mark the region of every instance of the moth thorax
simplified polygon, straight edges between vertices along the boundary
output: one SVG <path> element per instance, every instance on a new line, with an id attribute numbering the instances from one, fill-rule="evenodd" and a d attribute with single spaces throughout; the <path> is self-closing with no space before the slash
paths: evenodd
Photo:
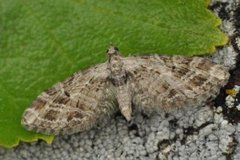
<path id="1" fill-rule="evenodd" d="M 125 84 L 127 79 L 126 70 L 125 71 L 124 66 L 123 61 L 122 61 L 120 56 L 118 55 L 113 55 L 110 59 L 108 66 L 109 65 L 108 67 L 110 71 L 110 78 L 113 84 L 117 86 L 119 86 Z"/>

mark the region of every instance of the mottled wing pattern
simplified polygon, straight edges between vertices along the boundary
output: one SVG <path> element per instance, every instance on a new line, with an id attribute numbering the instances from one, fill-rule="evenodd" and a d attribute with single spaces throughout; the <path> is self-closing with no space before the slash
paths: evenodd
<path id="1" fill-rule="evenodd" d="M 157 111 L 155 110 L 163 109 L 166 111 L 170 111 L 171 109 L 180 107 L 189 106 L 198 106 L 204 103 L 209 99 L 214 97 L 218 92 L 222 86 L 226 84 L 229 76 L 229 74 L 223 66 L 214 63 L 207 59 L 199 57 L 165 56 L 153 55 L 151 56 L 127 57 L 123 59 L 124 61 L 126 69 L 129 72 L 133 95 L 133 104 L 141 110 L 148 112 Z"/>
<path id="2" fill-rule="evenodd" d="M 112 88 L 111 83 L 107 80 L 108 74 L 106 70 L 106 63 L 104 63 L 78 72 L 64 81 L 56 84 L 56 85 L 41 94 L 24 113 L 22 120 L 22 124 L 28 129 L 47 134 L 69 134 L 90 129 L 99 121 L 104 117 L 109 117 L 113 113 L 116 108 L 116 102 Z"/>

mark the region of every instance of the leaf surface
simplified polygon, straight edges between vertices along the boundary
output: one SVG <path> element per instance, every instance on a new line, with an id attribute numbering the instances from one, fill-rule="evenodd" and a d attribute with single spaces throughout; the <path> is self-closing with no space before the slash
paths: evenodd
<path id="1" fill-rule="evenodd" d="M 48 136 L 27 131 L 20 125 L 21 116 L 23 112 L 40 93 L 44 90 L 78 70 L 94 64 L 102 62 L 106 59 L 105 51 L 107 47 L 111 42 L 118 46 L 123 54 L 136 53 L 140 54 L 153 53 L 197 55 L 213 52 L 216 46 L 224 45 L 227 41 L 227 37 L 217 28 L 221 21 L 211 12 L 207 8 L 208 1 L 204 0 L 152 0 L 148 1 L 142 0 L 121 0 L 117 1 L 107 0 L 53 0 L 49 1 L 43 0 L 1 0 L 0 3 L 0 145 L 7 147 L 11 147 L 17 145 L 20 141 L 34 141 L 39 138 L 48 141 L 49 143 L 53 140 L 53 136 Z"/>

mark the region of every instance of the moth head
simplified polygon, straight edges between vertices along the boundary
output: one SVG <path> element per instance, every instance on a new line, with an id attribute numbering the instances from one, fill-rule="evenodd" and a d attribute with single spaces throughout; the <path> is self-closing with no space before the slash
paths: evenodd
<path id="1" fill-rule="evenodd" d="M 112 55 L 118 55 L 119 48 L 118 50 L 118 48 L 114 46 L 110 46 L 107 50 L 107 53 L 110 58 Z"/>

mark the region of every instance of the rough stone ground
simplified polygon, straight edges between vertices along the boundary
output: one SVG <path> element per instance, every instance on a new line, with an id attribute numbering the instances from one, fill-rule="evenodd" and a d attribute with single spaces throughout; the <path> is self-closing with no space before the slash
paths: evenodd
<path id="1" fill-rule="evenodd" d="M 230 71 L 232 76 L 228 85 L 222 91 L 220 95 L 216 98 L 215 103 L 207 104 L 205 106 L 181 109 L 168 114 L 163 113 L 160 115 L 156 114 L 149 116 L 140 113 L 136 114 L 135 118 L 131 123 L 127 123 L 119 114 L 112 121 L 104 122 L 96 128 L 88 132 L 75 134 L 68 136 L 57 136 L 51 146 L 42 141 L 31 143 L 22 143 L 17 147 L 10 149 L 0 148 L 0 160 L 55 160 L 116 160 L 147 160 L 161 160 L 165 159 L 174 160 L 205 160 L 227 160 L 231 159 L 240 160 L 240 102 L 240 63 L 237 63 L 235 69 L 235 62 L 237 62 L 240 44 L 239 38 L 240 32 L 240 0 L 214 0 L 209 7 L 211 9 L 222 18 L 223 22 L 221 29 L 231 37 L 228 45 L 219 49 L 218 53 L 210 57 L 216 62 L 223 64 L 234 70 Z"/>

